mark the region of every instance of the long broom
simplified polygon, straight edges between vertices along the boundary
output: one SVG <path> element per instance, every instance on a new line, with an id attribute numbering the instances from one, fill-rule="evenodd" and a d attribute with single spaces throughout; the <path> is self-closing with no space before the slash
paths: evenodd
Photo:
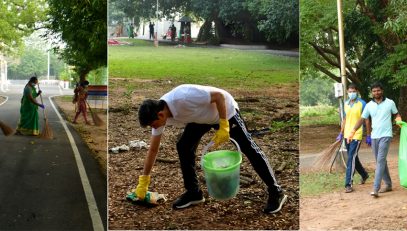
<path id="1" fill-rule="evenodd" d="M 15 132 L 15 130 L 2 122 L 3 121 L 0 121 L 0 125 L 1 129 L 3 132 L 5 136 L 9 136 L 14 134 Z"/>
<path id="2" fill-rule="evenodd" d="M 45 107 L 43 110 L 44 122 L 44 124 L 43 129 L 39 136 L 40 138 L 47 139 L 53 139 L 53 132 L 48 123 L 48 120 L 45 111 Z M 42 94 L 40 94 L 41 104 L 43 104 Z M 40 87 L 38 82 L 38 88 L 40 91 Z"/>
<path id="3" fill-rule="evenodd" d="M 314 161 L 313 168 L 316 169 L 322 169 L 329 168 L 329 164 L 330 164 L 333 158 L 336 153 L 336 151 L 341 144 L 342 142 L 342 140 L 338 140 L 322 151 L 318 154 L 319 157 Z"/>
<path id="4" fill-rule="evenodd" d="M 86 103 L 91 113 L 92 118 L 95 125 L 98 126 L 103 126 L 105 124 L 103 120 L 95 113 L 92 110 L 88 102 L 85 100 Z"/>

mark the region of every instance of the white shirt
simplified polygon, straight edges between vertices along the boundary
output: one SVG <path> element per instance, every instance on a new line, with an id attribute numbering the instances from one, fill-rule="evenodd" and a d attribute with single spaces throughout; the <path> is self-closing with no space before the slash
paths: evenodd
<path id="1" fill-rule="evenodd" d="M 236 109 L 238 109 L 238 105 L 232 96 L 227 91 L 214 87 L 189 84 L 184 84 L 175 88 L 161 97 L 160 99 L 165 101 L 173 117 L 167 118 L 166 125 L 174 125 L 183 126 L 189 123 L 208 124 L 215 124 L 219 123 L 219 114 L 215 103 L 210 102 L 211 98 L 210 93 L 215 91 L 224 94 L 225 100 L 227 119 L 232 118 L 236 113 Z M 152 128 L 152 135 L 154 136 L 162 134 L 164 127 L 163 126 L 156 129 Z"/>

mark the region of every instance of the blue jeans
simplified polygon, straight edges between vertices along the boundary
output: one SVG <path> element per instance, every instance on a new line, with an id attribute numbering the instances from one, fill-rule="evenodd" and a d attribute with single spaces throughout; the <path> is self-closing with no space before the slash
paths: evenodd
<path id="1" fill-rule="evenodd" d="M 346 143 L 347 153 L 348 154 L 347 165 L 345 183 L 345 187 L 348 186 L 352 186 L 353 182 L 353 175 L 354 177 L 355 169 L 360 174 L 363 179 L 367 178 L 368 174 L 363 167 L 358 157 L 358 152 L 360 147 L 361 141 L 359 140 L 353 140 L 349 143 L 350 144 Z"/>
<path id="2" fill-rule="evenodd" d="M 392 187 L 392 184 L 387 163 L 387 156 L 390 144 L 392 137 L 381 137 L 383 138 L 376 139 L 372 139 L 372 149 L 374 156 L 375 154 L 376 162 L 376 166 L 374 183 L 374 187 L 373 189 L 377 192 L 380 188 L 381 183 L 382 179 L 388 187 Z"/>

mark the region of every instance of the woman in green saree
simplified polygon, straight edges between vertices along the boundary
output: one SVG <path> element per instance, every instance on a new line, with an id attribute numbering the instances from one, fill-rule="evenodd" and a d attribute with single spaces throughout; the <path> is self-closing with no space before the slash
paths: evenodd
<path id="1" fill-rule="evenodd" d="M 38 82 L 37 77 L 31 77 L 29 81 L 25 86 L 23 96 L 21 100 L 20 115 L 19 122 L 17 128 L 17 133 L 24 135 L 35 135 L 33 136 L 39 135 L 38 109 L 39 106 L 44 110 L 44 105 L 37 102 L 36 99 L 42 92 L 40 91 L 37 92 L 35 86 Z"/>

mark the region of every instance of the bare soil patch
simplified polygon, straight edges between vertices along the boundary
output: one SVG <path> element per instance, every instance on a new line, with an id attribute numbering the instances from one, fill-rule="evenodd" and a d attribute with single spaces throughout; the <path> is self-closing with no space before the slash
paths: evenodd
<path id="1" fill-rule="evenodd" d="M 105 174 L 107 173 L 107 126 L 100 127 L 93 125 L 86 125 L 81 114 L 78 120 L 78 124 L 71 124 L 80 135 L 85 143 L 86 143 L 92 152 L 93 156 L 97 161 L 100 166 L 102 173 Z M 67 121 L 72 122 L 75 115 L 75 105 L 69 100 L 59 97 L 55 97 L 54 101 L 62 112 L 62 114 Z M 93 109 L 103 121 L 107 122 L 107 116 L 106 109 Z M 88 110 L 88 120 L 93 124 L 91 114 Z M 93 105 L 90 106 L 93 108 Z"/>
<path id="2" fill-rule="evenodd" d="M 250 184 L 242 184 L 238 195 L 233 199 L 226 201 L 215 200 L 208 196 L 202 169 L 197 170 L 199 176 L 201 187 L 205 194 L 206 202 L 183 210 L 172 210 L 172 202 L 184 192 L 183 182 L 175 145 L 178 136 L 183 129 L 167 126 L 158 157 L 167 159 L 176 160 L 175 163 L 157 162 L 153 168 L 149 190 L 167 194 L 168 202 L 152 208 L 132 204 L 125 200 L 126 192 L 137 186 L 138 177 L 142 172 L 146 150 L 133 150 L 116 154 L 109 154 L 109 165 L 108 169 L 109 187 L 108 205 L 109 209 L 109 229 L 299 229 L 299 187 L 298 175 L 299 171 L 298 156 L 298 126 L 288 126 L 276 131 L 253 137 L 266 154 L 275 170 L 277 179 L 289 197 L 288 201 L 279 213 L 271 215 L 263 214 L 262 210 L 267 199 L 266 187 L 254 171 L 247 158 L 244 157 L 241 169 L 242 175 L 248 176 L 255 181 Z M 138 123 L 137 114 L 138 106 L 144 98 L 158 98 L 177 85 L 170 80 L 160 81 L 145 81 L 111 78 L 109 84 L 110 88 L 109 97 L 109 148 L 125 144 L 132 140 L 142 140 L 148 143 L 151 131 L 147 128 L 141 128 Z M 249 130 L 259 130 L 270 126 L 271 121 L 287 121 L 298 117 L 298 86 L 281 86 L 281 90 L 275 92 L 272 87 L 257 91 L 237 89 L 228 89 L 237 100 L 247 123 Z M 208 143 L 213 133 L 204 136 L 197 152 L 196 163 L 199 167 L 199 159 L 203 145 Z M 128 88 L 135 85 L 134 89 Z M 286 96 L 281 92 L 287 92 Z"/>
<path id="3" fill-rule="evenodd" d="M 347 229 L 366 230 L 370 229 L 383 230 L 403 230 L 407 229 L 407 189 L 400 186 L 398 173 L 397 156 L 388 154 L 388 163 L 393 185 L 393 191 L 381 194 L 379 198 L 374 198 L 369 195 L 373 187 L 374 174 L 372 174 L 365 185 L 354 185 L 355 192 L 349 193 L 345 193 L 343 189 L 333 192 L 317 196 L 307 197 L 301 197 L 300 210 L 301 208 L 300 221 L 300 226 L 301 230 L 342 230 Z M 301 155 L 313 153 L 317 153 L 334 142 L 339 130 L 339 126 L 308 126 L 301 127 L 300 144 Z M 365 169 L 374 171 L 375 167 L 375 161 L 372 153 L 369 163 L 363 163 Z M 394 127 L 394 135 L 391 145 L 399 146 L 399 129 Z M 371 152 L 370 147 L 363 143 L 359 152 Z"/>

